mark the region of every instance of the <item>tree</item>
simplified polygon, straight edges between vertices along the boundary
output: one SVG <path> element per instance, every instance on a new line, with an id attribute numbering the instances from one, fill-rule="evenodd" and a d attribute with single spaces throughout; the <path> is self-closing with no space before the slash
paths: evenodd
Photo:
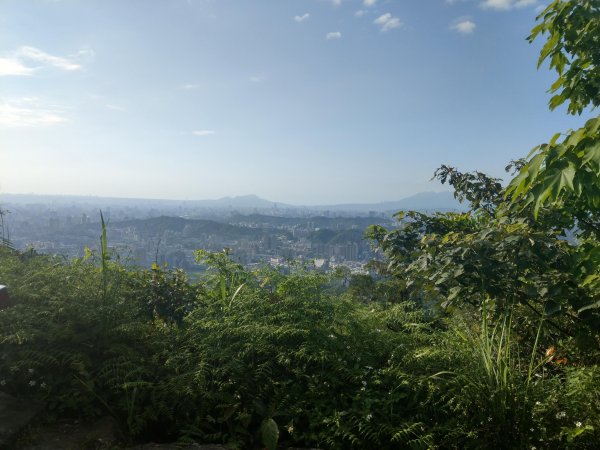
<path id="1" fill-rule="evenodd" d="M 547 39 L 538 59 L 538 67 L 547 61 L 551 69 L 557 71 L 558 77 L 551 87 L 550 92 L 555 94 L 550 100 L 549 105 L 551 110 L 568 101 L 568 111 L 572 114 L 580 114 L 587 106 L 600 106 L 600 0 L 554 0 L 538 17 L 538 24 L 533 28 L 528 40 L 532 42 L 539 37 L 547 35 Z"/>
<path id="2" fill-rule="evenodd" d="M 492 306 L 498 315 L 522 306 L 535 315 L 545 317 L 547 323 L 563 334 L 575 335 L 585 328 L 596 335 L 600 330 L 600 116 L 590 120 L 580 129 L 554 135 L 550 141 L 533 149 L 528 158 L 509 165 L 507 169 L 515 168 L 518 172 L 505 190 L 499 180 L 479 172 L 463 173 L 450 166 L 441 166 L 433 176 L 454 187 L 456 199 L 470 203 L 469 213 L 427 215 L 416 212 L 400 213 L 396 217 L 405 222 L 402 228 L 389 231 L 381 227 L 372 227 L 369 234 L 389 259 L 389 269 L 405 279 L 413 293 L 423 292 L 443 306 Z M 566 102 L 570 114 L 579 114 L 586 108 L 600 105 L 600 0 L 554 0 L 540 15 L 529 40 L 547 36 L 547 40 L 541 51 L 539 65 L 547 61 L 558 77 L 549 90 L 554 94 L 550 102 L 551 110 Z M 576 241 L 566 242 L 565 229 L 575 229 Z"/>
<path id="3" fill-rule="evenodd" d="M 594 294 L 592 303 L 582 306 L 579 313 L 600 306 L 600 115 L 587 121 L 583 127 L 563 134 L 556 133 L 550 141 L 533 149 L 527 161 L 507 189 L 513 208 L 520 209 L 533 207 L 534 217 L 538 217 L 542 207 L 553 207 L 560 210 L 568 225 L 576 229 L 579 242 L 574 263 L 580 286 L 589 286 Z M 548 61 L 549 65 L 559 75 L 549 90 L 554 94 L 549 104 L 551 110 L 566 102 L 569 114 L 581 114 L 584 109 L 597 107 L 600 103 L 600 0 L 555 0 L 541 13 L 529 39 L 531 41 L 546 35 L 547 39 L 541 51 L 538 65 Z"/>
<path id="4" fill-rule="evenodd" d="M 548 142 L 534 148 L 519 173 L 511 182 L 507 192 L 516 207 L 533 206 L 534 216 L 538 215 L 541 207 L 553 204 L 560 206 L 584 234 L 600 238 L 600 116 L 588 121 L 583 127 L 565 134 L 557 133 Z M 580 115 L 585 108 L 598 106 L 600 102 L 600 0 L 554 0 L 538 17 L 539 23 L 533 29 L 529 40 L 533 41 L 542 36 L 548 37 L 541 51 L 538 65 L 548 61 L 550 68 L 555 70 L 558 76 L 549 90 L 554 94 L 549 104 L 551 110 L 564 103 L 568 103 L 568 113 Z"/>

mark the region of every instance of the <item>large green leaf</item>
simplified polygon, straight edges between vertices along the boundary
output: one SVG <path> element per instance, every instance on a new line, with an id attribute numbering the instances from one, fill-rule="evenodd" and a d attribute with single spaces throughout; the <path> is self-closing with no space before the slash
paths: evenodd
<path id="1" fill-rule="evenodd" d="M 279 431 L 277 423 L 271 418 L 263 420 L 260 428 L 262 441 L 267 450 L 276 450 L 277 445 L 279 437 Z"/>

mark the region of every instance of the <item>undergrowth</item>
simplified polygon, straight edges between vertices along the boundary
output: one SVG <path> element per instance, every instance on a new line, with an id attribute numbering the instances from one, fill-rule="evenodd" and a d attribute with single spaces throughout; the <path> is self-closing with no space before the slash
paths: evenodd
<path id="1" fill-rule="evenodd" d="M 183 272 L 155 267 L 151 270 L 127 270 L 104 255 L 92 255 L 73 262 L 2 248 L 0 252 L 0 280 L 10 287 L 12 306 L 0 312 L 0 389 L 12 394 L 45 401 L 48 418 L 114 416 L 130 441 L 175 440 L 225 444 L 231 448 L 272 448 L 277 445 L 339 449 L 356 448 L 482 448 L 494 443 L 494 448 L 592 448 L 599 438 L 600 396 L 596 388 L 600 372 L 595 366 L 557 364 L 548 356 L 534 354 L 535 369 L 529 370 L 530 354 L 510 331 L 510 322 L 486 325 L 479 310 L 444 316 L 409 302 L 369 302 L 332 288 L 336 281 L 322 274 L 302 272 L 286 275 L 270 270 L 248 273 L 222 254 L 199 254 L 212 268 L 200 282 L 191 283 Z"/>

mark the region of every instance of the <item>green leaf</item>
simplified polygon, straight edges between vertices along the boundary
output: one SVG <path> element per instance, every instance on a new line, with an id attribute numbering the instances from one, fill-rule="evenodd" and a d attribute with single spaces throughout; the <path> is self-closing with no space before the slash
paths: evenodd
<path id="1" fill-rule="evenodd" d="M 585 148 L 584 153 L 581 163 L 589 165 L 591 161 L 594 163 L 594 167 L 591 167 L 598 176 L 600 173 L 600 142 L 596 142 L 595 144 Z"/>
<path id="2" fill-rule="evenodd" d="M 579 307 L 578 313 L 592 309 L 595 309 L 600 308 L 600 300 L 597 301 L 587 305 L 580 308 Z"/>
<path id="3" fill-rule="evenodd" d="M 562 310 L 562 306 L 558 303 L 553 301 L 549 301 L 545 303 L 544 308 L 544 313 L 546 316 L 550 316 L 554 315 L 558 313 Z"/>
<path id="4" fill-rule="evenodd" d="M 267 450 L 276 450 L 277 445 L 279 436 L 279 432 L 277 423 L 271 418 L 263 420 L 260 428 L 262 440 L 263 445 L 265 446 Z"/>
<path id="5" fill-rule="evenodd" d="M 455 286 L 450 289 L 447 297 L 448 301 L 450 301 L 457 297 L 460 293 L 462 289 L 460 286 Z"/>
<path id="6" fill-rule="evenodd" d="M 596 274 L 590 274 L 592 275 L 588 275 L 584 280 L 583 279 L 582 286 L 586 286 L 590 284 L 599 279 L 600 279 L 600 275 Z"/>
<path id="7" fill-rule="evenodd" d="M 573 180 L 576 173 L 576 169 L 573 165 L 569 164 L 566 168 L 561 171 L 559 184 L 557 193 L 561 191 L 565 187 L 569 188 L 570 190 L 574 190 L 573 185 Z"/>

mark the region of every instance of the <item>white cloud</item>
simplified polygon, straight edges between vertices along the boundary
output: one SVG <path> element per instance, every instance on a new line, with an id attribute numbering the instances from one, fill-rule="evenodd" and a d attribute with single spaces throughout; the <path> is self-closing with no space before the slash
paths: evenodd
<path id="1" fill-rule="evenodd" d="M 66 58 L 51 55 L 43 51 L 33 47 L 27 46 L 23 46 L 18 49 L 16 53 L 19 58 L 38 62 L 68 71 L 81 70 L 82 66 Z"/>
<path id="2" fill-rule="evenodd" d="M 342 36 L 341 32 L 335 31 L 337 32 L 330 32 L 326 34 L 326 39 L 331 40 L 333 40 L 340 39 Z"/>
<path id="3" fill-rule="evenodd" d="M 366 11 L 362 10 L 358 10 L 354 13 L 355 17 L 361 17 L 365 15 L 366 13 Z"/>
<path id="4" fill-rule="evenodd" d="M 216 131 L 212 130 L 196 130 L 191 132 L 193 133 L 191 134 L 198 136 L 204 136 L 215 135 L 216 133 Z"/>
<path id="5" fill-rule="evenodd" d="M 451 30 L 452 29 L 462 34 L 469 34 L 473 33 L 476 27 L 476 24 L 470 20 L 466 19 L 467 20 L 462 20 L 458 22 L 451 26 Z"/>
<path id="6" fill-rule="evenodd" d="M 539 1 L 535 0 L 484 0 L 481 4 L 482 7 L 488 9 L 505 10 L 509 10 L 517 8 L 522 8 L 535 5 Z"/>
<path id="7" fill-rule="evenodd" d="M 519 0 L 515 2 L 515 7 L 519 8 L 521 7 L 525 7 L 535 5 L 537 2 L 537 0 Z"/>
<path id="8" fill-rule="evenodd" d="M 17 100 L 7 101 L 0 101 L 0 126 L 9 128 L 46 126 L 55 125 L 66 121 L 63 111 L 55 106 L 48 106 L 43 104 L 38 100 L 34 98 L 22 98 Z"/>
<path id="9" fill-rule="evenodd" d="M 308 13 L 306 13 L 302 15 L 296 15 L 294 18 L 295 21 L 299 23 L 306 21 L 308 18 L 309 20 L 310 14 Z"/>
<path id="10" fill-rule="evenodd" d="M 336 6 L 340 6 L 342 4 L 342 0 L 331 0 L 333 5 Z"/>
<path id="11" fill-rule="evenodd" d="M 189 83 L 181 86 L 182 89 L 189 90 L 194 90 L 199 88 L 201 86 L 198 84 Z"/>
<path id="12" fill-rule="evenodd" d="M 366 7 L 370 7 L 374 6 L 377 0 L 363 0 L 363 5 Z"/>
<path id="13" fill-rule="evenodd" d="M 34 47 L 28 46 L 21 46 L 10 54 L 4 57 L 0 57 L 0 76 L 26 76 L 31 75 L 42 67 L 48 66 L 67 71 L 73 71 L 80 70 L 84 67 L 71 59 L 52 55 Z M 94 55 L 92 49 L 83 49 L 73 55 L 73 58 L 91 60 Z M 40 64 L 35 68 L 25 64 L 33 62 Z"/>
<path id="14" fill-rule="evenodd" d="M 0 76 L 28 76 L 34 74 L 35 69 L 24 66 L 18 59 L 14 58 L 0 58 Z"/>
<path id="15" fill-rule="evenodd" d="M 88 62 L 89 62 L 93 61 L 95 57 L 95 53 L 93 49 L 87 47 L 79 50 L 75 53 L 68 56 L 71 56 L 69 57 L 78 60 L 82 60 Z"/>
<path id="16" fill-rule="evenodd" d="M 390 13 L 385 13 L 373 21 L 374 24 L 379 25 L 382 32 L 385 32 L 391 29 L 398 28 L 403 25 L 399 18 L 394 16 Z"/>

